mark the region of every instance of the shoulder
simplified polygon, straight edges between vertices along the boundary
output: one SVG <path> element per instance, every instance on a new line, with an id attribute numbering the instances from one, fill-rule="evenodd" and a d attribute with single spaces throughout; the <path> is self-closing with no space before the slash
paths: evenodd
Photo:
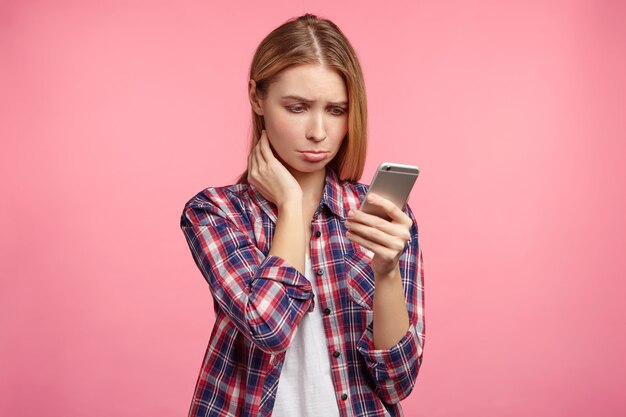
<path id="1" fill-rule="evenodd" d="M 181 223 L 186 221 L 198 224 L 206 224 L 216 217 L 224 218 L 232 220 L 236 220 L 242 216 L 250 206 L 250 193 L 248 184 L 235 184 L 226 186 L 212 187 L 207 187 L 192 197 L 185 203 L 181 219 Z"/>

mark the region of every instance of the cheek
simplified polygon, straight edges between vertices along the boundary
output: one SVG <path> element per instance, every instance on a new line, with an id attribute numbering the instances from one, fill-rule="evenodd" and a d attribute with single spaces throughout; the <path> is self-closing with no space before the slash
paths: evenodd
<path id="1" fill-rule="evenodd" d="M 331 123 L 330 128 L 332 131 L 332 135 L 340 141 L 347 135 L 348 131 L 348 127 L 347 118 L 345 119 L 336 119 Z"/>
<path id="2" fill-rule="evenodd" d="M 265 125 L 269 136 L 273 135 L 276 140 L 284 138 L 294 138 L 302 129 L 301 124 L 297 118 L 291 117 L 283 112 L 283 113 L 268 112 L 265 118 Z"/>

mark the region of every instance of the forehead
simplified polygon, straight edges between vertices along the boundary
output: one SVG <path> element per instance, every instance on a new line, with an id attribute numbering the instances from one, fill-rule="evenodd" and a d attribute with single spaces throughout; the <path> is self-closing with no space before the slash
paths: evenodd
<path id="1" fill-rule="evenodd" d="M 298 96 L 311 100 L 335 102 L 347 101 L 347 89 L 344 80 L 340 73 L 335 70 L 322 65 L 300 65 L 284 70 L 274 82 L 269 87 L 268 94 L 278 98 L 286 96 Z"/>

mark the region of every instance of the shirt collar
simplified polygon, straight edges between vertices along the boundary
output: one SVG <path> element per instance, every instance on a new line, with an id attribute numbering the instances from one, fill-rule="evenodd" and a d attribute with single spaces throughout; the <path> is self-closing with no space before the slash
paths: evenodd
<path id="1" fill-rule="evenodd" d="M 345 189 L 342 184 L 337 175 L 331 168 L 326 168 L 326 175 L 324 193 L 322 197 L 321 204 L 325 204 L 333 213 L 342 218 L 345 218 L 347 213 L 345 197 Z"/>
<path id="2" fill-rule="evenodd" d="M 340 180 L 337 175 L 332 169 L 327 167 L 326 172 L 324 192 L 319 206 L 325 205 L 336 215 L 345 219 L 348 208 L 345 207 L 344 195 L 345 191 Z M 278 213 L 277 207 L 271 202 L 266 199 L 253 186 L 249 186 L 249 192 L 253 201 L 259 206 L 274 223 L 276 222 Z"/>

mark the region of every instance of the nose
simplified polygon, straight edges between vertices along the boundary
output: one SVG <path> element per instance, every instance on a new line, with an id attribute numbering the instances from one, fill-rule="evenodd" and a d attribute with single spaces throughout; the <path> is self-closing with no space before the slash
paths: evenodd
<path id="1" fill-rule="evenodd" d="M 327 135 L 324 122 L 324 113 L 312 113 L 307 127 L 307 131 L 306 133 L 307 139 L 317 142 L 320 142 L 326 139 Z"/>

